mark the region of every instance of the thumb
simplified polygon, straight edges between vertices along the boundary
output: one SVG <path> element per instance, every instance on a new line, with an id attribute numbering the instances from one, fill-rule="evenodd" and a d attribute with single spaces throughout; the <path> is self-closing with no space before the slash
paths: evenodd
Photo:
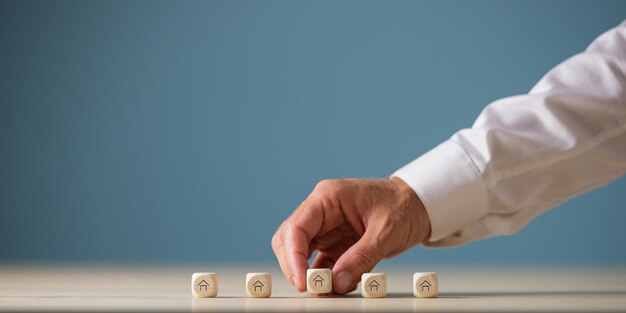
<path id="1" fill-rule="evenodd" d="M 383 258 L 382 254 L 376 244 L 378 241 L 374 236 L 372 231 L 366 232 L 362 238 L 351 247 L 338 259 L 333 268 L 333 288 L 336 293 L 346 293 L 354 290 L 360 279 L 362 274 L 371 271 L 379 261 Z"/>

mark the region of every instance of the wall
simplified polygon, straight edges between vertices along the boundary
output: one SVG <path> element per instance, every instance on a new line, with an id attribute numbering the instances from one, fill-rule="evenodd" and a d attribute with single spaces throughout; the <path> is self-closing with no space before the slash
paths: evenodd
<path id="1" fill-rule="evenodd" d="M 1 1 L 0 12 L 0 260 L 6 261 L 225 262 L 273 261 L 269 240 L 277 227 L 321 179 L 337 177 L 383 177 L 470 124 L 485 105 L 499 98 L 526 93 L 547 70 L 586 47 L 595 37 L 626 19 L 625 1 L 59 1 Z M 626 178 L 570 201 L 536 219 L 517 235 L 478 241 L 457 249 L 415 249 L 398 258 L 396 262 L 493 263 L 625 263 Z"/>

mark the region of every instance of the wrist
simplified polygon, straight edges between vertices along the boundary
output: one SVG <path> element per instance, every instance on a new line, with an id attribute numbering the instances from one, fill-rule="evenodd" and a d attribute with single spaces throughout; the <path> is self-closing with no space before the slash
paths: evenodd
<path id="1" fill-rule="evenodd" d="M 430 237 L 431 231 L 431 226 L 428 214 L 422 202 L 412 188 L 400 178 L 394 177 L 389 180 L 395 187 L 399 194 L 399 198 L 404 208 L 410 212 L 409 216 L 412 216 L 414 228 L 414 242 L 417 244 L 427 242 Z"/>

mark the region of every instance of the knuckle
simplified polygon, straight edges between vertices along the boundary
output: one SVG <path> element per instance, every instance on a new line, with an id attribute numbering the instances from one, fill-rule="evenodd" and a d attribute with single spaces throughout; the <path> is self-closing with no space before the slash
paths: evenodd
<path id="1" fill-rule="evenodd" d="M 334 197 L 338 195 L 342 188 L 342 181 L 338 179 L 326 179 L 318 182 L 313 192 L 319 196 Z"/>
<path id="2" fill-rule="evenodd" d="M 316 185 L 314 189 L 319 191 L 327 189 L 333 184 L 333 180 L 328 179 L 324 179 L 324 180 L 319 181 Z"/>
<path id="3" fill-rule="evenodd" d="M 292 243 L 297 242 L 298 237 L 300 232 L 300 228 L 295 225 L 289 226 L 291 227 L 286 228 L 283 236 L 284 240 L 291 244 Z"/>
<path id="4" fill-rule="evenodd" d="M 271 244 L 274 251 L 277 251 L 281 249 L 283 245 L 283 242 L 281 237 L 279 233 L 278 232 L 272 237 Z"/>

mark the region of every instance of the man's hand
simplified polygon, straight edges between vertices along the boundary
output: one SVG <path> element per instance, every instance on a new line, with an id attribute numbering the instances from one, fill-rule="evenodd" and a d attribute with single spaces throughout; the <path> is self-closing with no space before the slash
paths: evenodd
<path id="1" fill-rule="evenodd" d="M 312 268 L 333 268 L 333 288 L 335 293 L 344 293 L 354 290 L 362 274 L 371 271 L 380 260 L 394 256 L 426 240 L 430 233 L 430 225 L 427 213 L 414 191 L 399 178 L 388 180 L 345 179 L 321 181 L 307 198 L 280 227 L 272 238 L 272 246 L 284 274 L 291 284 L 302 292 L 306 290 L 306 271 L 309 259 L 314 251 L 319 251 L 317 256 L 311 265 Z"/>

